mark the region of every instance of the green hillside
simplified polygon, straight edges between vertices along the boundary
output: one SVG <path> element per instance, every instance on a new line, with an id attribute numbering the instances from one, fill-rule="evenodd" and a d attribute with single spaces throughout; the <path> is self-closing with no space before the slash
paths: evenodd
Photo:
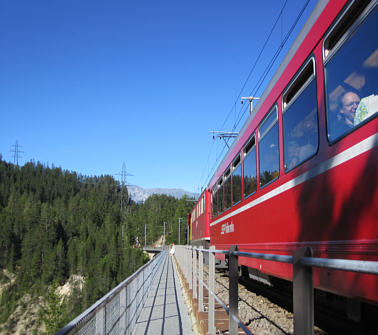
<path id="1" fill-rule="evenodd" d="M 185 217 L 194 203 L 185 198 L 179 200 L 165 195 L 154 195 L 141 204 L 130 203 L 127 198 L 127 191 L 112 176 L 87 177 L 58 168 L 45 166 L 39 163 L 28 163 L 21 167 L 0 160 L 0 282 L 1 286 L 0 314 L 1 334 L 12 333 L 11 329 L 17 322 L 17 313 L 20 306 L 25 309 L 30 305 L 35 304 L 39 310 L 37 320 L 33 321 L 35 327 L 48 330 L 52 332 L 63 325 L 92 304 L 148 260 L 139 247 L 144 245 L 144 234 L 146 225 L 146 243 L 151 245 L 163 235 L 163 222 L 165 222 L 167 243 L 178 242 L 178 222 L 181 217 L 181 244 L 185 239 Z M 75 288 L 74 294 L 67 295 L 61 306 L 61 310 L 48 326 L 48 318 L 55 314 L 49 310 L 49 300 L 51 305 L 56 297 L 53 289 L 62 286 L 73 278 L 83 278 L 82 284 Z M 121 193 L 126 199 L 127 206 L 120 207 Z"/>

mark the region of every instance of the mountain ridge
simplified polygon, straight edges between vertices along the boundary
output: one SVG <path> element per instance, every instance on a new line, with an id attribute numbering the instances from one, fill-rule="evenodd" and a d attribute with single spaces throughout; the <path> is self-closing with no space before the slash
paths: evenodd
<path id="1" fill-rule="evenodd" d="M 179 199 L 186 195 L 190 198 L 198 198 L 199 194 L 183 190 L 184 189 L 175 188 L 171 189 L 163 188 L 157 188 L 145 189 L 141 187 L 134 185 L 132 186 L 127 186 L 128 191 L 130 196 L 133 201 L 138 202 L 143 202 L 149 197 L 154 194 L 164 194 L 170 196 L 172 196 L 178 199 Z"/>

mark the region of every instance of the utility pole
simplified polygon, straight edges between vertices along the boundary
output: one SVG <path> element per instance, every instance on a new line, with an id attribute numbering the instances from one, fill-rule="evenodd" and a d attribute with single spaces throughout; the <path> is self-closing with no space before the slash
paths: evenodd
<path id="1" fill-rule="evenodd" d="M 241 102 L 242 106 L 244 104 L 244 100 L 249 100 L 249 109 L 250 115 L 252 114 L 253 110 L 253 100 L 258 100 L 261 98 L 255 97 L 250 96 L 248 97 L 241 97 Z"/>
<path id="2" fill-rule="evenodd" d="M 121 213 L 123 209 L 124 197 L 125 196 L 126 180 L 127 176 L 126 167 L 125 163 L 123 162 L 121 174 L 121 197 L 120 202 L 121 200 Z"/>
<path id="3" fill-rule="evenodd" d="M 116 175 L 120 175 L 121 177 L 121 190 L 120 199 L 121 213 L 125 203 L 126 205 L 128 201 L 128 197 L 126 197 L 127 185 L 128 187 L 126 180 L 127 182 L 127 176 L 134 176 L 131 174 L 127 173 L 126 166 L 125 162 L 123 162 L 122 169 L 121 173 L 117 173 Z"/>
<path id="4" fill-rule="evenodd" d="M 164 226 L 163 237 L 163 246 L 165 246 L 165 240 L 166 242 L 165 237 L 165 228 L 166 222 L 164 222 Z"/>
<path id="5" fill-rule="evenodd" d="M 146 249 L 146 223 L 144 226 L 144 245 Z"/>
<path id="6" fill-rule="evenodd" d="M 19 159 L 20 153 L 22 153 L 24 152 L 18 149 L 22 147 L 22 146 L 18 144 L 18 140 L 17 139 L 15 145 L 12 145 L 13 150 L 10 151 L 15 155 L 13 155 L 14 159 L 14 164 L 16 164 L 18 168 L 19 164 Z"/>
<path id="7" fill-rule="evenodd" d="M 177 219 L 179 220 L 178 235 L 178 245 L 180 245 L 180 230 L 181 220 L 182 218 Z"/>

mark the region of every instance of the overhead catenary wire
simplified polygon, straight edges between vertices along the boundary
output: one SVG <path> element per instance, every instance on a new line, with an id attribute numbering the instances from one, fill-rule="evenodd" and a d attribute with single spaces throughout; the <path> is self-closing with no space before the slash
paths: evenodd
<path id="1" fill-rule="evenodd" d="M 311 0 L 307 0 L 306 2 L 297 16 L 295 20 L 282 41 L 281 39 L 281 44 L 276 51 L 274 55 L 266 68 L 249 95 L 253 95 L 252 96 L 256 95 L 259 90 L 264 82 L 269 72 L 283 49 L 295 27 L 299 21 L 310 1 Z M 236 124 L 234 124 L 233 130 L 235 130 L 239 124 L 245 114 L 245 110 L 242 115 L 238 120 Z"/>
<path id="2" fill-rule="evenodd" d="M 260 52 L 246 78 L 238 94 L 236 99 L 231 108 L 226 118 L 222 124 L 221 128 L 223 128 L 232 114 L 235 109 L 236 113 L 236 107 L 241 96 L 258 63 L 271 37 L 273 32 L 275 29 L 280 18 L 283 14 L 283 12 L 287 4 L 288 0 L 285 0 L 283 5 L 278 16 L 275 21 L 260 51 Z M 223 154 L 226 147 L 226 143 L 223 148 L 219 154 L 218 154 L 216 159 L 212 167 L 209 171 L 204 183 L 209 179 L 217 164 L 220 158 Z M 214 146 L 213 144 L 208 154 L 208 162 L 210 159 L 211 152 Z M 198 189 L 200 189 L 202 184 L 202 178 L 204 174 L 202 173 Z M 239 114 L 240 116 L 240 110 L 235 120 L 234 125 L 238 122 Z M 241 110 L 246 109 L 244 105 Z M 236 127 L 233 127 L 234 131 Z M 228 144 L 228 139 L 227 142 Z"/>
<path id="3" fill-rule="evenodd" d="M 275 53 L 267 66 L 258 80 L 256 84 L 249 95 L 252 96 L 256 96 L 258 91 L 261 87 L 274 64 L 287 42 L 303 14 L 308 5 L 311 0 L 307 0 L 288 31 L 283 40 L 282 39 L 282 20 L 281 23 L 281 42 Z M 246 79 L 243 84 L 235 101 L 232 106 L 223 123 L 221 128 L 223 128 L 228 120 L 234 109 L 236 110 L 236 105 L 250 78 L 259 61 L 266 46 L 282 15 L 287 4 L 288 0 L 286 0 L 283 5 L 278 16 L 275 21 L 272 27 L 254 64 L 248 74 Z M 206 178 L 205 183 L 206 185 L 210 180 L 211 176 L 214 172 L 214 171 L 227 146 L 229 139 L 227 139 L 227 143 L 223 144 L 223 148 L 219 154 L 218 154 L 216 159 Z M 236 129 L 245 115 L 246 111 L 248 110 L 247 106 L 242 106 L 239 111 L 235 120 L 232 130 L 233 132 Z M 210 151 L 207 158 L 209 158 L 211 151 Z"/>
<path id="4" fill-rule="evenodd" d="M 223 128 L 231 114 L 234 108 L 236 109 L 236 106 L 243 92 L 257 65 L 257 64 L 261 57 L 263 52 L 264 52 L 265 48 L 271 37 L 273 32 L 275 29 L 279 20 L 282 16 L 288 0 L 285 0 L 285 1 L 281 9 L 279 14 L 274 23 L 261 49 L 259 54 L 256 59 L 243 84 L 226 118 L 221 127 L 222 128 Z"/>

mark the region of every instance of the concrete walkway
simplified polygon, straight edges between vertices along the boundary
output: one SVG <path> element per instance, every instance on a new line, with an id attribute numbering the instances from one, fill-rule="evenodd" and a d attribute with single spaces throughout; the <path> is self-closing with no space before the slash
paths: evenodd
<path id="1" fill-rule="evenodd" d="M 133 331 L 133 335 L 162 334 L 177 335 L 175 334 L 193 335 L 192 327 L 184 300 L 176 270 L 172 257 L 167 254 L 166 258 L 162 263 L 161 267 L 158 271 L 154 280 L 148 297 Z"/>

